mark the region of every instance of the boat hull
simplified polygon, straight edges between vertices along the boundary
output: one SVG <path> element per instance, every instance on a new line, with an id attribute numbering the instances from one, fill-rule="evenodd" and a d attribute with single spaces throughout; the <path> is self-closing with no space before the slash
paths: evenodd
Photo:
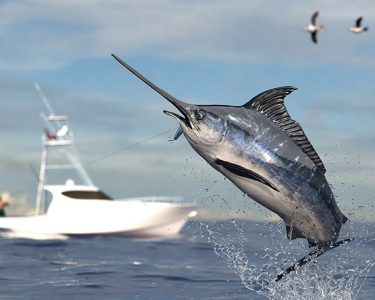
<path id="1" fill-rule="evenodd" d="M 196 215 L 195 206 L 190 204 L 177 204 L 165 202 L 120 201 L 85 200 L 79 201 L 75 200 L 53 201 L 46 215 L 23 217 L 8 217 L 0 219 L 0 229 L 24 234 L 47 235 L 81 236 L 96 235 L 117 235 L 138 238 L 149 238 L 168 237 L 177 235 L 189 218 Z"/>

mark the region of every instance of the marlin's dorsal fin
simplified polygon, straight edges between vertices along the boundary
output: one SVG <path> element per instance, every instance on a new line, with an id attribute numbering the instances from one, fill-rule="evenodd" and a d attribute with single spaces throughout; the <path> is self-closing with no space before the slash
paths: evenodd
<path id="1" fill-rule="evenodd" d="M 244 105 L 244 107 L 258 111 L 267 117 L 272 121 L 289 136 L 324 174 L 326 170 L 319 156 L 307 138 L 301 126 L 291 118 L 284 104 L 284 98 L 296 89 L 296 88 L 289 86 L 284 86 L 265 91 L 256 96 Z"/>

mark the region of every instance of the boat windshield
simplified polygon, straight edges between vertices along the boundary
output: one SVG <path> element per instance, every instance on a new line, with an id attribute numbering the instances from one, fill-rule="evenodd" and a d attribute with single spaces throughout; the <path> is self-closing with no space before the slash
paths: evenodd
<path id="1" fill-rule="evenodd" d="M 68 191 L 61 193 L 66 196 L 74 199 L 89 200 L 94 200 L 92 199 L 99 200 L 113 200 L 112 198 L 103 192 L 101 191 L 85 191 L 76 190 L 72 191 Z"/>

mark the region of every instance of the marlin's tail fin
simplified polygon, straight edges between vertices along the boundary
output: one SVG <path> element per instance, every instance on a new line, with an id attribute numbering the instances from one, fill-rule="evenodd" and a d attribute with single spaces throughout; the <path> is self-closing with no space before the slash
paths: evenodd
<path id="1" fill-rule="evenodd" d="M 317 248 L 307 254 L 302 258 L 294 264 L 280 273 L 279 273 L 274 281 L 276 282 L 280 280 L 288 274 L 296 270 L 297 268 L 302 266 L 309 262 L 314 258 L 312 257 L 318 257 L 330 250 L 340 246 L 348 243 L 353 240 L 354 240 L 354 237 L 346 239 L 345 239 L 335 243 L 335 244 L 326 248 L 317 247 Z"/>

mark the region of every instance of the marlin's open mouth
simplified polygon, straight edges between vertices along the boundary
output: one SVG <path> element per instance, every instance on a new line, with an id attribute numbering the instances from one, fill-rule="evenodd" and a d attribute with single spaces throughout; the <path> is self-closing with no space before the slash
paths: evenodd
<path id="1" fill-rule="evenodd" d="M 173 112 L 167 111 L 168 110 L 163 110 L 164 113 L 176 119 L 179 123 L 183 123 L 190 128 L 192 128 L 188 115 L 186 114 L 184 110 L 176 106 L 179 111 L 180 111 L 183 116 L 183 117 Z"/>

